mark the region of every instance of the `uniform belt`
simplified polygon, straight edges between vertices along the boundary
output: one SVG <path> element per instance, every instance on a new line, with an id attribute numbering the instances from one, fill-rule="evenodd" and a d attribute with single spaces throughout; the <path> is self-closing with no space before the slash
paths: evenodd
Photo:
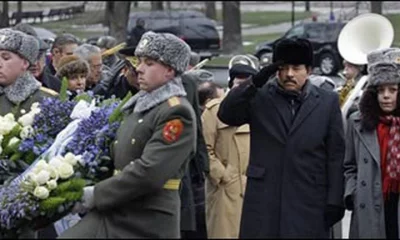
<path id="1" fill-rule="evenodd" d="M 181 181 L 180 179 L 170 179 L 164 184 L 163 188 L 169 190 L 179 190 L 180 185 Z M 113 174 L 114 176 L 121 172 L 121 170 L 114 170 L 114 174 Z"/>

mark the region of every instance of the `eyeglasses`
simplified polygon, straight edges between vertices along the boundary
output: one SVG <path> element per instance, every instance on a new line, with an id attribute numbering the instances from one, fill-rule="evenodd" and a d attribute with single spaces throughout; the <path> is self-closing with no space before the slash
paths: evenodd
<path id="1" fill-rule="evenodd" d="M 102 69 L 103 64 L 99 64 L 95 65 L 91 65 L 91 68 L 94 69 Z"/>

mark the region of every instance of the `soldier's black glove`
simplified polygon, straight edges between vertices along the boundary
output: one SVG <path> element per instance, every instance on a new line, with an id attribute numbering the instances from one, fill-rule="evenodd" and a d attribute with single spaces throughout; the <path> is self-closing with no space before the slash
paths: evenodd
<path id="1" fill-rule="evenodd" d="M 340 206 L 331 205 L 327 205 L 326 209 L 325 214 L 326 223 L 327 227 L 332 227 L 332 226 L 343 218 L 345 212 L 345 208 Z"/>
<path id="2" fill-rule="evenodd" d="M 276 73 L 279 68 L 283 63 L 282 61 L 278 61 L 278 62 L 273 63 L 261 69 L 253 78 L 253 84 L 258 88 L 262 87 L 269 79 L 272 75 Z"/>

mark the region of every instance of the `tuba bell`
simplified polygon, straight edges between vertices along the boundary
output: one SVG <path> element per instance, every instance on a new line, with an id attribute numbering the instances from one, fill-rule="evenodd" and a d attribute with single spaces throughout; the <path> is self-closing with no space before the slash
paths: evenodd
<path id="1" fill-rule="evenodd" d="M 249 55 L 236 55 L 231 58 L 228 65 L 228 68 L 231 69 L 233 65 L 238 64 L 250 65 L 252 67 L 257 70 L 259 70 L 260 64 L 259 65 L 259 60 L 254 56 L 247 54 Z"/>
<path id="2" fill-rule="evenodd" d="M 257 70 L 257 72 L 260 68 L 260 64 L 258 58 L 252 55 L 248 54 L 244 55 L 236 55 L 231 58 L 228 64 L 228 72 L 232 67 L 233 65 L 237 64 L 241 64 L 248 65 Z M 229 85 L 230 79 L 229 75 L 227 79 L 228 87 Z"/>
<path id="3" fill-rule="evenodd" d="M 382 15 L 371 13 L 365 13 L 354 18 L 345 25 L 341 31 L 338 38 L 338 49 L 341 56 L 348 62 L 359 65 L 363 65 L 368 63 L 367 56 L 370 52 L 390 47 L 394 39 L 394 30 L 392 25 L 388 19 Z M 342 96 L 345 100 L 341 107 L 344 123 L 346 123 L 349 109 L 361 95 L 368 82 L 368 76 L 362 76 L 352 89 L 348 89 L 342 94 L 346 94 L 346 96 Z"/>

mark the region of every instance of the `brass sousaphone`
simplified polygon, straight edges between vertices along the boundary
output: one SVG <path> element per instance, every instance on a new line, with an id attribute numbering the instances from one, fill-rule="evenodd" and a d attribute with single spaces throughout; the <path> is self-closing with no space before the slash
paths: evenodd
<path id="1" fill-rule="evenodd" d="M 362 65 L 367 64 L 367 56 L 370 52 L 390 47 L 394 39 L 394 30 L 392 25 L 388 19 L 382 15 L 371 13 L 365 13 L 367 14 L 362 14 L 354 18 L 345 25 L 339 34 L 338 43 L 338 50 L 342 57 L 347 61 L 354 64 Z M 356 99 L 361 96 L 362 91 L 367 84 L 368 80 L 368 76 L 362 76 L 359 80 L 353 90 L 349 92 L 345 102 L 341 108 L 343 119 L 345 125 L 348 111 Z"/>

